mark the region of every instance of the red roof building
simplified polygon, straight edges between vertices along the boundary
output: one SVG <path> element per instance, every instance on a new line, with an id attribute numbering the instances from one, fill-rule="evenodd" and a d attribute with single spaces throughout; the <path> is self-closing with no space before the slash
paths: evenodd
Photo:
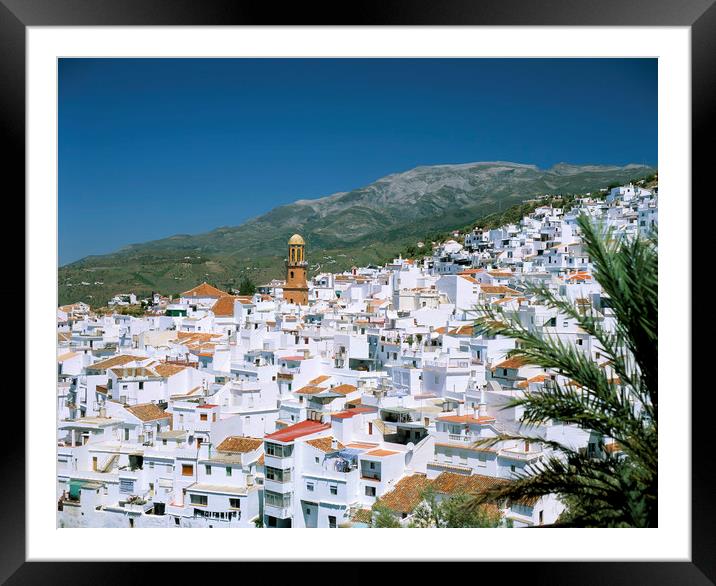
<path id="1" fill-rule="evenodd" d="M 296 424 L 266 435 L 264 439 L 286 443 L 291 442 L 301 437 L 324 431 L 332 427 L 328 424 L 324 424 L 316 421 L 306 420 Z"/>

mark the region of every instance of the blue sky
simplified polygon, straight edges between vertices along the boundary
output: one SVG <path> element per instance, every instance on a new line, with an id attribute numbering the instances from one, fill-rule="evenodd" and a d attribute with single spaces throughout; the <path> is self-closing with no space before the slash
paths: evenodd
<path id="1" fill-rule="evenodd" d="M 89 255 L 114 251 L 124 245 L 182 233 L 200 233 L 220 226 L 237 225 L 280 204 L 360 187 L 387 174 L 422 165 L 493 160 L 514 161 L 548 167 L 556 163 L 657 164 L 657 61 L 650 59 L 63 59 L 59 63 L 59 248 L 61 265 Z"/>

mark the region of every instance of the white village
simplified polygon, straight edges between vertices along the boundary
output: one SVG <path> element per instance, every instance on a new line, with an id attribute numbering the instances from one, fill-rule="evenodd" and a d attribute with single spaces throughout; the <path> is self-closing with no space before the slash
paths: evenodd
<path id="1" fill-rule="evenodd" d="M 57 527 L 181 528 L 372 528 L 379 510 L 404 528 L 415 522 L 427 493 L 440 502 L 459 494 L 475 494 L 510 482 L 554 452 L 555 441 L 598 458 L 602 450 L 618 456 L 620 443 L 556 419 L 528 430 L 534 440 L 483 441 L 524 431 L 521 409 L 507 406 L 513 398 L 571 382 L 559 373 L 511 356 L 516 340 L 482 332 L 474 324 L 479 307 L 500 307 L 531 330 L 573 346 L 613 376 L 598 341 L 569 317 L 543 304 L 528 288 L 541 284 L 583 311 L 592 311 L 606 330 L 615 326 L 611 304 L 594 277 L 593 262 L 585 251 L 577 218 L 584 215 L 628 238 L 649 234 L 658 225 L 657 189 L 628 184 L 580 197 L 562 208 L 551 199 L 512 225 L 454 233 L 449 240 L 417 243 L 425 255 L 333 273 L 309 274 L 310 235 L 295 234 L 287 241 L 286 278 L 260 285 L 254 295 L 235 295 L 203 282 L 173 299 L 157 293 L 145 301 L 146 311 L 141 317 L 121 313 L 120 308 L 141 303 L 133 292 L 117 292 L 110 313 L 98 314 L 83 302 L 57 309 Z M 557 494 L 495 503 L 496 526 L 521 528 L 554 524 L 566 507 Z"/>

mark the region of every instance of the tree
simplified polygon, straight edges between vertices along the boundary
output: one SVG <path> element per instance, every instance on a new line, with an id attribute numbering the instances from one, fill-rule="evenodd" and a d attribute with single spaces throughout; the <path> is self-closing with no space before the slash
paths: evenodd
<path id="1" fill-rule="evenodd" d="M 399 528 L 401 526 L 393 511 L 379 501 L 378 501 L 372 506 L 373 514 L 370 526 L 374 528 Z"/>
<path id="2" fill-rule="evenodd" d="M 421 502 L 415 509 L 410 527 L 419 528 L 437 527 L 442 528 L 475 528 L 498 527 L 501 522 L 501 516 L 498 510 L 484 505 L 477 507 L 470 507 L 471 498 L 468 494 L 457 492 L 444 498 L 438 503 L 436 493 L 432 487 L 428 487 L 421 495 Z"/>
<path id="3" fill-rule="evenodd" d="M 244 275 L 240 281 L 239 290 L 239 295 L 254 295 L 256 291 L 256 286 L 249 276 Z"/>
<path id="4" fill-rule="evenodd" d="M 599 439 L 597 449 L 592 453 L 576 450 L 557 442 L 541 440 L 555 454 L 538 464 L 529 467 L 515 481 L 472 500 L 473 507 L 489 500 L 556 494 L 568 503 L 569 510 L 560 523 L 582 526 L 655 527 L 657 523 L 657 428 L 658 403 L 657 382 L 657 282 L 658 266 L 656 234 L 628 239 L 616 236 L 611 230 L 601 231 L 584 216 L 578 219 L 587 252 L 595 268 L 594 276 L 602 288 L 615 318 L 613 327 L 594 309 L 583 310 L 543 287 L 531 287 L 529 292 L 562 314 L 574 319 L 581 328 L 595 338 L 614 372 L 613 376 L 575 346 L 523 326 L 505 310 L 482 307 L 476 325 L 481 332 L 515 338 L 520 344 L 509 355 L 522 357 L 528 363 L 552 370 L 571 381 L 569 385 L 553 384 L 539 392 L 528 393 L 509 402 L 508 407 L 523 407 L 522 423 L 528 426 L 540 425 L 552 420 L 575 425 L 595 433 Z M 505 439 L 536 439 L 524 434 L 499 436 L 479 443 L 496 443 Z M 604 449 L 604 439 L 616 440 L 622 455 Z"/>

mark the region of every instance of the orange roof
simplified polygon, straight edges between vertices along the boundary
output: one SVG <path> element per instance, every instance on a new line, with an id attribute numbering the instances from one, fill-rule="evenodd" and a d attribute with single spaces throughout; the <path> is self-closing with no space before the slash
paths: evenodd
<path id="1" fill-rule="evenodd" d="M 123 365 L 136 361 L 142 361 L 147 359 L 146 357 L 129 355 L 125 354 L 126 355 L 119 355 L 100 361 L 94 363 L 86 367 L 90 369 L 104 370 Z"/>
<path id="2" fill-rule="evenodd" d="M 187 367 L 173 364 L 162 363 L 154 366 L 154 371 L 160 376 L 166 378 L 170 377 L 182 371 Z"/>
<path id="3" fill-rule="evenodd" d="M 222 334 L 215 333 L 199 332 L 177 332 L 177 340 L 188 343 L 191 342 L 197 343 L 198 342 L 207 342 L 213 339 L 222 336 Z"/>
<path id="4" fill-rule="evenodd" d="M 493 294 L 515 294 L 519 295 L 520 292 L 507 286 L 501 285 L 493 286 L 495 285 L 481 285 L 480 288 L 482 293 Z"/>
<path id="5" fill-rule="evenodd" d="M 307 395 L 311 395 L 319 393 L 327 389 L 327 388 L 314 385 L 307 385 L 293 392 L 297 394 Z"/>
<path id="6" fill-rule="evenodd" d="M 401 452 L 382 449 L 376 449 L 371 451 L 364 454 L 365 456 L 382 457 L 398 454 Z"/>
<path id="7" fill-rule="evenodd" d="M 511 357 L 493 367 L 493 370 L 497 368 L 513 369 L 517 369 L 527 364 L 527 359 L 520 357 Z"/>
<path id="8" fill-rule="evenodd" d="M 473 336 L 474 332 L 474 325 L 461 325 L 454 329 L 449 331 L 449 335 L 456 336 Z"/>
<path id="9" fill-rule="evenodd" d="M 181 294 L 181 297 L 195 297 L 220 298 L 229 294 L 227 293 L 205 282 Z"/>
<path id="10" fill-rule="evenodd" d="M 471 283 L 475 284 L 479 284 L 479 283 L 474 277 L 460 273 L 459 276 Z"/>
<path id="11" fill-rule="evenodd" d="M 345 419 L 354 417 L 356 415 L 363 413 L 374 413 L 377 411 L 373 408 L 369 407 L 356 407 L 339 412 L 331 414 L 332 419 Z"/>
<path id="12" fill-rule="evenodd" d="M 232 317 L 234 314 L 234 302 L 237 298 L 234 296 L 229 295 L 225 295 L 217 300 L 212 307 L 212 311 L 216 317 Z"/>
<path id="13" fill-rule="evenodd" d="M 171 415 L 160 408 L 159 406 L 152 403 L 146 403 L 131 406 L 127 406 L 124 408 L 136 417 L 145 422 L 172 417 Z"/>
<path id="14" fill-rule="evenodd" d="M 550 379 L 550 376 L 545 374 L 541 374 L 526 380 L 518 382 L 516 385 L 519 388 L 527 388 L 530 383 L 544 382 L 546 380 Z"/>
<path id="15" fill-rule="evenodd" d="M 330 429 L 331 425 L 310 420 L 306 420 L 301 422 L 279 430 L 265 436 L 265 439 L 273 440 L 283 442 L 290 442 L 300 437 L 311 434 Z"/>
<path id="16" fill-rule="evenodd" d="M 263 445 L 263 440 L 259 438 L 244 437 L 238 436 L 229 436 L 222 441 L 216 448 L 216 450 L 222 452 L 247 453 L 257 449 Z"/>
<path id="17" fill-rule="evenodd" d="M 326 453 L 332 452 L 337 449 L 342 449 L 345 447 L 339 442 L 336 443 L 336 448 L 333 447 L 333 443 L 334 439 L 331 435 L 326 437 L 318 438 L 306 441 L 306 445 L 307 444 Z"/>
<path id="18" fill-rule="evenodd" d="M 395 486 L 393 490 L 381 497 L 379 502 L 395 512 L 404 513 L 411 513 L 421 501 L 424 490 L 430 486 L 431 482 L 424 474 L 415 474 L 402 478 Z"/>
<path id="19" fill-rule="evenodd" d="M 348 384 L 343 384 L 335 386 L 330 390 L 343 395 L 346 395 L 356 391 L 358 387 Z"/>
<path id="20" fill-rule="evenodd" d="M 310 385 L 318 385 L 324 382 L 325 382 L 331 378 L 331 376 L 327 375 L 321 375 L 312 380 L 308 381 Z"/>
<path id="21" fill-rule="evenodd" d="M 468 476 L 447 472 L 443 472 L 433 480 L 433 487 L 437 492 L 445 494 L 451 494 L 457 492 L 472 494 L 483 492 L 494 487 L 508 484 L 509 480 L 481 475 L 476 474 Z"/>
<path id="22" fill-rule="evenodd" d="M 490 423 L 495 421 L 495 417 L 486 416 L 482 416 L 476 417 L 469 415 L 456 415 L 454 416 L 447 416 L 437 417 L 438 421 L 445 422 L 454 423 L 477 424 L 481 424 Z"/>

